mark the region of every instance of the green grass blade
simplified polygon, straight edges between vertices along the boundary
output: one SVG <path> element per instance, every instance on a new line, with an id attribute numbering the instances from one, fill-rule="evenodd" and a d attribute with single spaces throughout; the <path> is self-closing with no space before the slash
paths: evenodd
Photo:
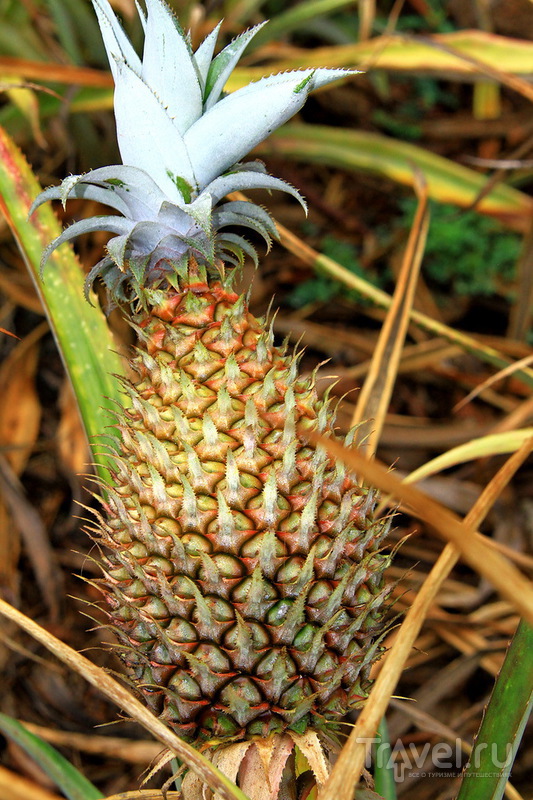
<path id="1" fill-rule="evenodd" d="M 48 0 L 49 7 L 51 16 L 55 24 L 57 35 L 65 53 L 74 64 L 81 64 L 83 61 L 76 35 L 75 20 L 69 15 L 65 6 L 61 0 Z"/>
<path id="2" fill-rule="evenodd" d="M 20 723 L 0 712 L 0 731 L 25 751 L 61 790 L 69 800 L 99 800 L 105 796 L 81 773 L 51 745 L 29 731 Z"/>
<path id="3" fill-rule="evenodd" d="M 83 295 L 83 274 L 71 248 L 67 244 L 60 247 L 50 258 L 42 281 L 39 274 L 41 257 L 44 247 L 61 232 L 61 228 L 51 208 L 42 206 L 29 222 L 27 216 L 31 203 L 40 191 L 40 186 L 20 151 L 0 127 L 0 209 L 3 213 L 36 285 L 76 395 L 89 442 L 98 446 L 98 439 L 112 423 L 110 412 L 116 408 L 116 401 L 120 399 L 119 384 L 115 376 L 123 373 L 123 366 L 102 312 L 88 304 Z M 94 451 L 94 457 L 100 476 L 106 479 L 106 456 Z"/>
<path id="4" fill-rule="evenodd" d="M 386 800 L 396 800 L 397 796 L 395 784 L 392 751 L 385 717 L 383 717 L 377 731 L 377 735 L 379 739 L 376 749 L 378 748 L 379 757 L 375 759 L 373 772 L 374 782 L 374 788 L 377 794 L 381 796 Z"/>
<path id="5" fill-rule="evenodd" d="M 527 427 L 516 430 L 507 431 L 475 438 L 451 448 L 438 456 L 426 462 L 408 475 L 403 481 L 407 483 L 415 483 L 459 464 L 483 458 L 512 453 L 516 451 L 529 440 L 533 440 L 533 427 Z"/>
<path id="6" fill-rule="evenodd" d="M 430 197 L 442 203 L 449 203 L 462 207 L 468 207 L 474 202 L 486 183 L 486 177 L 465 166 L 458 164 L 415 145 L 377 134 L 345 129 L 335 129 L 329 126 L 290 124 L 270 136 L 268 140 L 259 146 L 254 152 L 265 155 L 279 155 L 303 161 L 315 162 L 352 171 L 370 171 L 384 176 L 404 185 L 414 186 L 416 167 L 423 174 Z M 475 206 L 479 212 L 496 217 L 509 226 L 524 232 L 533 211 L 533 202 L 530 197 L 510 186 L 499 184 Z"/>
<path id="7" fill-rule="evenodd" d="M 276 15 L 254 38 L 253 44 L 251 49 L 255 50 L 264 43 L 276 39 L 302 27 L 307 22 L 342 9 L 352 4 L 352 0 L 307 0 Z"/>
<path id="8" fill-rule="evenodd" d="M 533 650 L 533 627 L 522 620 L 509 647 L 501 670 L 498 676 L 481 724 L 469 762 L 464 774 L 457 800 L 501 800 L 522 735 L 533 705 L 533 672 L 531 668 L 531 654 Z"/>

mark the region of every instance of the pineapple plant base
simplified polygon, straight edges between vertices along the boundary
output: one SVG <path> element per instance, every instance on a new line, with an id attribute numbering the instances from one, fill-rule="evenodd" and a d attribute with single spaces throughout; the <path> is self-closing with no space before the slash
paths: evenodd
<path id="1" fill-rule="evenodd" d="M 320 788 L 326 781 L 329 773 L 329 767 L 323 751 L 323 746 L 315 731 L 308 731 L 304 734 L 274 734 L 266 739 L 257 739 L 220 747 L 214 753 L 212 759 L 215 766 L 240 787 L 251 800 L 313 800 L 316 795 L 316 787 Z M 220 795 L 206 788 L 202 781 L 193 772 L 188 772 L 183 780 L 181 793 L 183 800 L 220 800 Z M 296 760 L 305 763 L 300 772 L 296 766 Z"/>

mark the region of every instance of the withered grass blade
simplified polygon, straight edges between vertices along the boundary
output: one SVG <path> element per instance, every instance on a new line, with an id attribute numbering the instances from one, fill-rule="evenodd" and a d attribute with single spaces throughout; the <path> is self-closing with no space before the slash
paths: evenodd
<path id="1" fill-rule="evenodd" d="M 357 440 L 360 448 L 374 456 L 384 423 L 397 375 L 414 300 L 417 282 L 429 225 L 428 201 L 427 188 L 424 184 L 422 176 L 418 176 L 416 185 L 419 202 L 407 244 L 396 288 L 371 361 L 370 369 L 359 395 L 351 425 L 358 425 Z"/>

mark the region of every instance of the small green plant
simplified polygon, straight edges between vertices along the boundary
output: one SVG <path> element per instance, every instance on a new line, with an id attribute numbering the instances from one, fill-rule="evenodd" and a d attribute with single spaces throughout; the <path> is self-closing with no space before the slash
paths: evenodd
<path id="1" fill-rule="evenodd" d="M 455 206 L 433 202 L 431 221 L 423 264 L 424 276 L 440 291 L 452 296 L 484 296 L 495 294 L 511 297 L 516 262 L 518 258 L 521 244 L 521 236 L 506 229 L 494 219 L 479 214 L 475 211 L 459 210 Z M 414 212 L 414 202 L 406 198 L 399 203 L 403 213 L 401 225 L 406 228 L 410 226 Z"/>
<path id="2" fill-rule="evenodd" d="M 340 294 L 356 303 L 365 305 L 372 302 L 354 290 L 346 289 L 339 281 L 326 274 L 317 273 L 294 288 L 287 297 L 288 304 L 295 308 L 300 308 L 312 303 L 327 303 Z M 383 288 L 390 277 L 390 273 L 387 269 L 379 273 L 375 270 L 364 269 L 361 265 L 357 248 L 354 244 L 340 239 L 332 235 L 325 235 L 320 242 L 320 251 L 324 255 L 343 266 L 354 274 L 365 279 L 375 286 Z M 305 228 L 309 231 L 309 222 Z"/>

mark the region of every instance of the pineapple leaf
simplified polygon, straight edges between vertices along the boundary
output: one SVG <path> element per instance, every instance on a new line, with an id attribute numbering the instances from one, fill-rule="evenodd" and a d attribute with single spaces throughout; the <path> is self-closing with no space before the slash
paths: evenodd
<path id="1" fill-rule="evenodd" d="M 198 47 L 194 56 L 194 61 L 199 79 L 202 87 L 204 100 L 205 98 L 205 87 L 210 66 L 212 61 L 217 39 L 222 24 L 220 21 L 213 30 Z"/>
<path id="2" fill-rule="evenodd" d="M 98 216 L 87 219 L 81 220 L 68 227 L 57 237 L 49 243 L 43 252 L 41 262 L 41 273 L 51 254 L 62 244 L 84 233 L 106 230 L 121 235 L 130 230 L 131 224 L 128 220 L 122 217 L 114 216 Z"/>
<path id="3" fill-rule="evenodd" d="M 93 6 L 97 15 L 104 43 L 114 80 L 117 82 L 118 76 L 117 64 L 121 61 L 126 62 L 135 73 L 140 76 L 142 69 L 141 61 L 130 42 L 118 20 L 108 0 L 93 0 Z"/>
<path id="4" fill-rule="evenodd" d="M 115 110 L 118 145 L 124 164 L 137 167 L 152 177 L 163 192 L 172 200 L 179 203 L 184 201 L 177 187 L 175 177 L 169 177 L 178 175 L 191 186 L 195 187 L 197 182 L 186 145 L 178 128 L 152 90 L 135 73 L 126 62 L 120 61 L 115 92 Z"/>
<path id="5" fill-rule="evenodd" d="M 110 192 L 102 202 L 120 210 L 116 201 L 112 199 L 114 194 L 121 199 L 128 210 L 127 215 L 134 219 L 144 219 L 156 216 L 163 201 L 167 199 L 165 195 L 149 175 L 136 167 L 123 165 L 116 165 L 92 170 L 82 175 L 68 178 L 69 194 L 75 197 L 88 197 L 88 195 L 74 194 L 75 189 L 81 185 L 90 184 L 104 188 Z M 33 203 L 30 210 L 30 215 L 41 205 L 49 199 L 62 199 L 62 190 L 63 182 L 60 187 L 51 187 L 40 194 Z"/>
<path id="6" fill-rule="evenodd" d="M 255 171 L 243 171 L 236 173 L 230 173 L 220 177 L 211 182 L 205 191 L 209 192 L 214 206 L 231 191 L 247 191 L 253 189 L 263 189 L 284 191 L 290 194 L 297 199 L 307 212 L 307 205 L 304 199 L 296 189 L 288 183 L 265 173 L 259 173 Z"/>
<path id="7" fill-rule="evenodd" d="M 147 22 L 146 14 L 138 1 L 139 0 L 134 0 L 137 12 L 138 12 L 139 17 L 144 32 L 146 32 Z"/>
<path id="8" fill-rule="evenodd" d="M 245 201 L 231 201 L 219 207 L 221 211 L 230 212 L 238 217 L 242 216 L 262 224 L 272 237 L 277 237 L 277 228 L 270 214 L 263 208 L 253 203 Z"/>
<path id="9" fill-rule="evenodd" d="M 210 193 L 202 193 L 195 201 L 187 206 L 186 214 L 191 217 L 198 226 L 208 234 L 210 234 L 212 229 L 212 199 Z M 163 203 L 159 215 L 162 220 L 166 219 L 164 213 L 167 207 L 170 214 L 173 216 L 175 215 L 175 209 L 171 204 Z"/>
<path id="10" fill-rule="evenodd" d="M 250 257 L 256 266 L 258 266 L 258 255 L 256 250 L 244 237 L 228 232 L 224 232 L 219 239 L 219 247 L 225 250 L 229 250 L 238 256 L 238 250 L 241 250 Z"/>
<path id="11" fill-rule="evenodd" d="M 220 98 L 223 89 L 231 73 L 235 67 L 248 44 L 251 40 L 267 22 L 263 22 L 238 36 L 217 55 L 210 65 L 207 76 L 204 94 L 205 111 L 206 111 L 214 105 Z"/>
<path id="12" fill-rule="evenodd" d="M 311 90 L 349 73 L 344 70 L 304 70 L 289 74 L 275 80 L 265 79 L 233 93 L 214 105 L 188 129 L 183 138 L 190 155 L 192 168 L 200 186 L 204 187 L 230 168 L 272 132 L 299 111 Z M 303 79 L 309 76 L 313 77 L 302 88 Z"/>
<path id="13" fill-rule="evenodd" d="M 267 226 L 257 219 L 250 216 L 246 216 L 230 210 L 224 210 L 222 208 L 213 215 L 216 222 L 217 228 L 236 225 L 249 228 L 260 234 L 266 243 L 268 248 L 270 248 L 272 237 L 277 238 L 277 230 L 274 235 L 271 229 L 271 225 Z"/>
<path id="14" fill-rule="evenodd" d="M 92 200 L 112 207 L 125 216 L 128 212 L 128 206 L 116 193 L 109 189 L 80 182 L 76 185 L 71 187 L 68 191 L 69 198 Z M 61 200 L 64 207 L 65 205 L 63 198 L 63 185 L 47 188 L 37 199 L 30 210 L 30 216 L 43 203 L 50 200 Z"/>
<path id="15" fill-rule="evenodd" d="M 181 134 L 202 115 L 202 92 L 188 42 L 176 18 L 166 4 L 160 0 L 147 0 L 148 13 L 142 67 L 142 78 L 164 104 L 166 112 Z"/>

